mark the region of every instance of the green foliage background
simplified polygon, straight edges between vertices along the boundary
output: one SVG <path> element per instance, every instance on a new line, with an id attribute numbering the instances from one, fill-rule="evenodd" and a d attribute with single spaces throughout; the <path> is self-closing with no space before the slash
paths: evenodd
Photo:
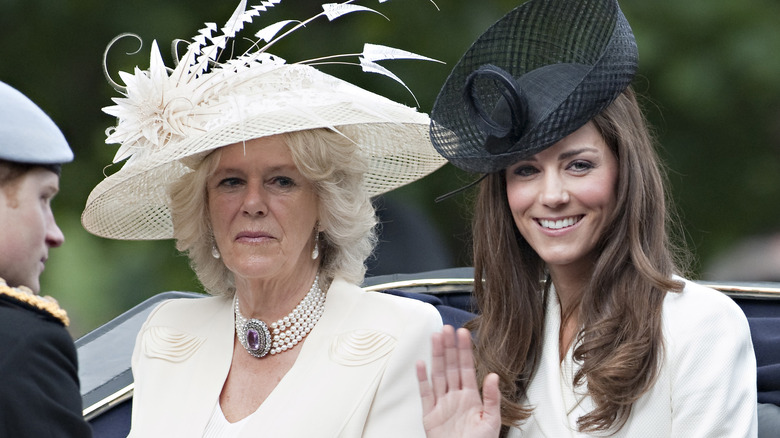
<path id="1" fill-rule="evenodd" d="M 780 29 L 780 3 L 768 0 L 624 0 L 620 4 L 634 29 L 640 49 L 640 71 L 634 85 L 645 100 L 647 113 L 656 131 L 688 245 L 697 261 L 693 268 L 698 274 L 708 261 L 744 237 L 777 231 L 780 226 Z M 53 251 L 42 280 L 45 293 L 56 296 L 71 315 L 73 336 L 80 336 L 144 299 L 164 290 L 201 290 L 183 255 L 177 254 L 171 241 L 149 242 L 109 241 L 84 232 L 79 217 L 90 190 L 107 174 L 118 170 L 108 166 L 117 148 L 104 144 L 105 129 L 115 122 L 99 110 L 117 96 L 102 74 L 103 52 L 108 42 L 119 33 L 134 32 L 146 42 L 139 55 L 125 57 L 121 52 L 137 48 L 126 42 L 109 55 L 109 72 L 148 66 L 148 44 L 155 38 L 164 52 L 175 38 L 190 39 L 208 20 L 222 24 L 236 7 L 236 0 L 0 0 L 0 79 L 23 91 L 50 114 L 63 130 L 76 154 L 75 162 L 66 166 L 54 211 L 67 239 L 63 247 Z M 382 4 L 372 0 L 361 3 L 379 9 L 390 21 L 374 14 L 351 14 L 331 23 L 318 21 L 284 41 L 273 52 L 292 62 L 326 54 L 359 52 L 364 41 L 402 48 L 445 61 L 448 65 L 399 61 L 386 64 L 412 88 L 423 111 L 428 112 L 449 70 L 480 32 L 521 2 L 504 0 L 437 0 L 439 10 L 427 0 L 395 0 Z M 447 166 L 422 181 L 393 192 L 393 198 L 422 207 L 436 222 L 460 266 L 469 264 L 468 246 L 469 195 L 436 204 L 431 199 L 471 181 L 472 177 Z M 399 85 L 378 75 L 366 75 L 355 67 L 327 71 L 412 106 L 415 100 Z M 251 31 L 277 20 L 309 17 L 320 10 L 317 1 L 287 0 L 250 27 Z"/>

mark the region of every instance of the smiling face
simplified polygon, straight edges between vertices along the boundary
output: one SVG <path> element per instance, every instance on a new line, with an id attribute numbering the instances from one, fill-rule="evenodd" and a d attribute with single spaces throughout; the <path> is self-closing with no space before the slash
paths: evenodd
<path id="1" fill-rule="evenodd" d="M 618 165 L 616 157 L 607 145 L 593 123 L 588 123 L 549 148 L 525 160 L 516 163 L 506 169 L 506 186 L 508 203 L 518 230 L 552 272 L 559 269 L 575 269 L 579 272 L 590 267 L 596 256 L 594 252 L 599 240 L 604 233 L 616 205 L 616 186 L 618 178 Z"/>
<path id="2" fill-rule="evenodd" d="M 51 201 L 59 190 L 59 178 L 57 174 L 43 168 L 34 167 L 17 178 L 6 183 L 0 190 L 0 276 L 11 286 L 26 286 L 38 294 L 40 290 L 39 276 L 43 272 L 49 249 L 60 246 L 64 241 L 63 234 L 56 224 L 51 208 Z"/>
<path id="3" fill-rule="evenodd" d="M 241 287 L 242 281 L 282 281 L 307 275 L 316 269 L 316 262 L 311 257 L 315 227 L 318 219 L 318 201 L 313 184 L 301 175 L 294 163 L 289 149 L 280 136 L 271 136 L 223 147 L 215 172 L 207 180 L 208 212 L 215 240 L 225 265 L 235 275 L 237 287 Z"/>

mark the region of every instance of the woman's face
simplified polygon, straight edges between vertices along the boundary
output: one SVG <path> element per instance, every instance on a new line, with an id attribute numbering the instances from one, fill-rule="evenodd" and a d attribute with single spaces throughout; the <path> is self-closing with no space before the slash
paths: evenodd
<path id="1" fill-rule="evenodd" d="M 216 170 L 207 180 L 208 210 L 216 243 L 226 267 L 236 276 L 237 285 L 243 280 L 283 280 L 308 273 L 315 264 L 311 257 L 315 227 L 318 219 L 318 198 L 315 193 L 313 184 L 299 172 L 294 163 L 289 149 L 280 136 L 270 136 L 227 146 L 221 149 L 221 154 Z"/>
<path id="2" fill-rule="evenodd" d="M 552 271 L 558 268 L 572 267 L 576 269 L 587 268 L 596 256 L 594 249 L 608 225 L 609 218 L 616 207 L 616 186 L 618 178 L 618 164 L 616 158 L 605 142 L 593 123 L 589 122 L 551 147 L 527 159 L 514 164 L 506 169 L 506 187 L 509 206 L 515 223 L 520 233 Z"/>

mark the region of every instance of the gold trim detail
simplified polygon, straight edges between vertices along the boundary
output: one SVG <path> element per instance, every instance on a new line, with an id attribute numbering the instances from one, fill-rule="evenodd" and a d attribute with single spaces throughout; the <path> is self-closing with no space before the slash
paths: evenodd
<path id="1" fill-rule="evenodd" d="M 26 286 L 12 287 L 8 286 L 5 280 L 0 277 L 0 294 L 5 295 L 49 314 L 61 322 L 64 326 L 68 326 L 70 322 L 66 311 L 59 306 L 54 298 L 47 296 L 41 296 L 35 295 L 33 291 Z"/>

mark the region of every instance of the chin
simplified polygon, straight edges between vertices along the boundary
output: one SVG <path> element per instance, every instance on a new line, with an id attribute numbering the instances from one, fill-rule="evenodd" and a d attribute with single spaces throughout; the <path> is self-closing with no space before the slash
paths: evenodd
<path id="1" fill-rule="evenodd" d="M 20 284 L 20 286 L 24 286 L 32 290 L 35 295 L 39 295 L 40 291 L 40 284 L 38 280 L 30 280 L 29 282 Z"/>
<path id="2" fill-rule="evenodd" d="M 282 262 L 269 260 L 267 261 L 256 261 L 249 263 L 240 264 L 232 269 L 231 270 L 236 277 L 248 279 L 253 278 L 268 278 L 272 277 L 278 273 L 284 264 Z"/>

